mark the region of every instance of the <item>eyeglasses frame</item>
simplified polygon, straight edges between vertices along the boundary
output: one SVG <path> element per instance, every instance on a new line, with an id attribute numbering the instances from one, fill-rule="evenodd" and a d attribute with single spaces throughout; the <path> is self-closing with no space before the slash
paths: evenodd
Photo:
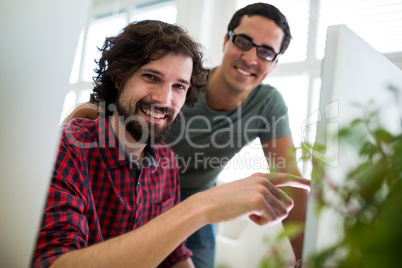
<path id="1" fill-rule="evenodd" d="M 252 42 L 251 38 L 245 35 L 241 34 L 237 35 L 232 32 L 234 31 L 229 31 L 228 34 L 234 45 L 239 48 L 243 50 L 246 50 L 243 48 L 239 47 L 235 42 L 235 38 L 238 36 L 240 36 L 246 39 L 251 43 L 252 47 L 251 47 L 245 51 L 247 51 L 254 47 L 256 47 L 256 54 L 261 58 L 267 61 L 272 62 L 277 61 L 278 59 L 283 53 L 280 52 L 278 53 L 277 54 L 273 48 L 266 45 L 259 46 Z M 268 59 L 260 56 L 258 53 L 258 48 L 261 48 L 259 47 L 267 49 L 271 51 L 275 54 L 275 57 L 271 60 Z"/>

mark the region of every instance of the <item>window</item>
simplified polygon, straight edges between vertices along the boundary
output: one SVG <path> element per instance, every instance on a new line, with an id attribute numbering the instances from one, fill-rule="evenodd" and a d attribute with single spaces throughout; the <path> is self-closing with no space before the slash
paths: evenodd
<path id="1" fill-rule="evenodd" d="M 176 20 L 177 11 L 175 3 L 172 1 L 162 1 L 161 3 L 157 4 L 150 4 L 143 6 L 141 6 L 134 11 L 132 16 L 131 17 L 130 21 L 138 21 L 148 19 L 155 19 L 174 24 Z"/>
<path id="2" fill-rule="evenodd" d="M 328 25 L 345 24 L 352 30 L 370 44 L 377 50 L 383 53 L 402 52 L 402 0 L 321 0 L 318 28 L 317 49 L 317 57 L 322 59 L 324 52 L 325 36 Z"/>
<path id="3" fill-rule="evenodd" d="M 92 81 L 92 78 L 95 74 L 93 70 L 96 66 L 94 60 L 99 58 L 101 55 L 97 48 L 102 46 L 106 37 L 116 35 L 127 23 L 127 18 L 125 13 L 120 13 L 113 15 L 93 20 L 90 24 L 88 28 L 87 39 L 86 45 L 84 49 L 85 53 L 83 58 L 82 79 L 87 82 Z"/>
<path id="4" fill-rule="evenodd" d="M 75 105 L 88 101 L 93 87 L 92 82 L 92 78 L 95 74 L 94 69 L 96 65 L 94 60 L 100 57 L 100 53 L 97 47 L 102 47 L 106 37 L 116 35 L 129 21 L 138 21 L 146 19 L 156 19 L 175 24 L 177 11 L 175 2 L 166 0 L 158 1 L 153 0 L 129 1 L 124 5 L 118 4 L 118 1 L 106 1 L 94 0 L 91 14 L 87 28 L 82 31 L 79 42 L 70 80 L 72 91 L 66 95 L 61 118 L 62 121 Z"/>
<path id="5" fill-rule="evenodd" d="M 271 0 L 264 1 L 277 7 L 288 19 L 293 38 L 287 51 L 280 59 L 276 70 L 264 81 L 276 87 L 282 94 L 289 108 L 290 124 L 295 145 L 297 147 L 304 141 L 315 142 L 315 127 L 307 124 L 307 118 L 318 109 L 320 84 L 320 62 L 324 55 L 326 33 L 328 25 L 345 24 L 364 39 L 376 49 L 385 54 L 392 53 L 398 61 L 394 63 L 402 67 L 402 0 Z M 257 1 L 249 0 L 237 0 L 236 10 Z M 239 170 L 230 171 L 235 165 L 229 163 L 224 175 L 233 175 L 238 174 Z M 261 155 L 261 149 L 254 149 L 254 154 Z M 249 148 L 243 150 L 240 154 L 248 152 Z M 300 164 L 300 170 L 308 168 Z M 255 171 L 262 171 L 260 168 Z M 257 147 L 252 144 L 253 148 Z"/>

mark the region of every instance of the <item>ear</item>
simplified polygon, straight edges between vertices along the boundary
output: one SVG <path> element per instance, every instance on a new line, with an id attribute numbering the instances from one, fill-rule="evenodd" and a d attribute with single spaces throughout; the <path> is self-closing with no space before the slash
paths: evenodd
<path id="1" fill-rule="evenodd" d="M 223 47 L 222 46 L 222 51 L 224 51 L 226 43 L 228 42 L 230 38 L 229 37 L 228 33 L 227 32 L 224 36 Z"/>
<path id="2" fill-rule="evenodd" d="M 113 81 L 116 88 L 116 89 L 120 90 L 120 85 L 116 82 L 118 81 Z M 113 78 L 113 80 L 114 80 L 114 79 Z"/>

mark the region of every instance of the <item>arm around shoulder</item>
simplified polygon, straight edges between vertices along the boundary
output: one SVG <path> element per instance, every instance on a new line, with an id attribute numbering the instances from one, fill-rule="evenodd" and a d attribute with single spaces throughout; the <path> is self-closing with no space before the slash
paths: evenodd
<path id="1" fill-rule="evenodd" d="M 77 118 L 84 118 L 94 120 L 98 118 L 98 107 L 93 106 L 88 102 L 77 105 L 72 112 L 68 114 L 64 121 L 64 123 L 69 123 L 72 119 Z"/>

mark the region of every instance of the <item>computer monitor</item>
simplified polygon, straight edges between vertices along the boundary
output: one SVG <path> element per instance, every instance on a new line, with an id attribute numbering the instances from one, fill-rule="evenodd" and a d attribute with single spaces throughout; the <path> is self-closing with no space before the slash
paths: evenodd
<path id="1" fill-rule="evenodd" d="M 60 128 L 59 124 L 64 98 L 69 88 L 69 79 L 80 33 L 84 26 L 89 13 L 91 1 L 87 0 L 5 0 L 0 2 L 0 33 L 1 39 L 0 60 L 0 79 L 1 83 L 0 100 L 1 121 L 0 162 L 0 267 L 29 267 L 42 213 L 58 143 Z"/>
<path id="2" fill-rule="evenodd" d="M 362 118 L 363 111 L 354 104 L 358 103 L 365 105 L 372 101 L 376 107 L 380 107 L 380 118 L 385 128 L 392 133 L 401 133 L 402 97 L 397 98 L 387 89 L 391 86 L 402 89 L 402 71 L 383 55 L 374 49 L 361 38 L 344 25 L 336 25 L 328 28 L 325 55 L 323 62 L 321 75 L 322 79 L 317 127 L 316 141 L 326 146 L 326 153 L 312 151 L 314 161 L 325 161 L 325 172 L 329 179 L 337 183 L 342 183 L 347 171 L 355 164 L 358 159 L 354 158 L 347 147 L 342 147 L 337 140 L 328 137 L 335 137 L 338 130 L 349 125 L 353 119 Z M 325 209 L 317 216 L 315 207 L 317 202 L 314 192 L 316 190 L 312 187 L 308 202 L 303 252 L 303 259 L 307 260 L 314 254 L 332 245 L 342 237 L 341 219 L 331 209 Z M 329 199 L 334 198 L 325 193 Z"/>

